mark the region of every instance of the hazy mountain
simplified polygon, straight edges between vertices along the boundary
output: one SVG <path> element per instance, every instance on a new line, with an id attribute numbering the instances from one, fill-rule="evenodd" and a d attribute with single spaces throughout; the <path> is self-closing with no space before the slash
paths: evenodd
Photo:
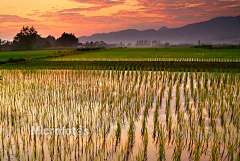
<path id="1" fill-rule="evenodd" d="M 187 25 L 183 27 L 177 28 L 168 28 L 164 26 L 157 30 L 150 29 L 150 30 L 139 31 L 134 29 L 125 30 L 116 32 L 107 33 L 99 34 L 95 34 L 91 36 L 86 37 L 86 36 L 79 38 L 80 42 L 93 41 L 104 41 L 108 43 L 118 43 L 123 42 L 125 43 L 130 42 L 134 43 L 138 40 L 161 40 L 162 42 L 179 43 L 192 43 L 196 44 L 200 39 L 202 43 L 225 43 L 240 42 L 240 16 L 235 17 L 220 17 L 212 19 L 208 21 Z"/>
<path id="2" fill-rule="evenodd" d="M 167 31 L 169 29 L 165 26 L 161 27 L 158 31 L 160 32 L 161 31 Z"/>

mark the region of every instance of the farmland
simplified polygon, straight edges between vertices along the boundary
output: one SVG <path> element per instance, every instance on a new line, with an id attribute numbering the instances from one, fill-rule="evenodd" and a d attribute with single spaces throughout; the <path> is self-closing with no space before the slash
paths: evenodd
<path id="1" fill-rule="evenodd" d="M 239 64 L 240 56 L 239 50 L 223 49 L 219 50 L 195 49 L 114 49 L 85 52 L 75 52 L 71 55 L 52 57 L 45 56 L 39 59 L 33 59 L 20 63 L 0 65 L 0 160 L 140 160 L 193 160 L 197 161 L 204 160 L 240 160 L 240 101 L 240 68 Z M 39 126 L 45 128 L 69 128 L 73 127 L 87 129 L 88 133 L 84 135 L 58 135 L 54 134 L 42 135 L 36 135 L 31 132 L 32 126 Z"/>
<path id="2" fill-rule="evenodd" d="M 164 158 L 177 160 L 190 158 L 198 160 L 203 159 L 221 159 L 236 160 L 239 155 L 239 122 L 240 74 L 233 74 L 181 72 L 141 71 L 120 71 L 82 70 L 78 71 L 64 70 L 40 70 L 36 71 L 26 70 L 18 70 L 14 71 L 2 70 L 1 74 L 5 82 L 1 86 L 2 93 L 0 97 L 2 107 L 0 112 L 1 128 L 1 137 L 0 146 L 3 159 L 38 160 L 62 158 L 68 160 L 91 159 L 101 160 L 113 158 L 123 160 L 147 158 L 154 160 Z M 87 136 L 52 136 L 30 135 L 30 127 L 34 125 L 49 127 L 87 127 L 91 134 Z M 7 133 L 2 129 L 7 129 Z"/>
<path id="3" fill-rule="evenodd" d="M 69 69 L 73 70 L 92 69 L 107 70 L 112 69 L 119 70 L 132 69 L 159 70 L 182 71 L 196 70 L 197 71 L 216 71 L 239 72 L 240 68 L 240 49 L 214 49 L 188 48 L 171 48 L 167 49 L 163 48 L 159 49 L 152 48 L 146 49 L 134 49 L 130 48 L 128 49 L 110 49 L 95 51 L 75 51 L 77 50 L 63 51 L 59 53 L 59 51 L 54 51 L 58 53 L 54 55 L 50 53 L 46 54 L 40 58 L 36 59 L 32 58 L 31 61 L 27 61 L 22 63 L 8 64 L 0 66 L 0 69 Z M 21 58 L 21 54 L 17 57 Z M 27 54 L 24 55 L 25 59 Z"/>
<path id="4" fill-rule="evenodd" d="M 188 48 L 161 48 L 157 49 L 153 48 L 140 49 L 130 48 L 128 49 L 113 49 L 89 52 L 74 55 L 49 59 L 49 60 L 54 61 L 94 61 L 94 60 L 101 61 L 157 61 L 218 61 L 216 62 L 223 61 L 235 61 L 240 62 L 240 49 L 214 49 Z"/>
<path id="5" fill-rule="evenodd" d="M 52 49 L 54 50 L 44 50 L 28 51 L 12 51 L 4 52 L 0 52 L 0 62 L 5 62 L 9 60 L 10 59 L 21 59 L 21 58 L 25 59 L 29 59 L 40 58 L 51 56 L 55 56 L 60 54 L 64 54 L 69 52 L 73 50 L 68 49 L 70 50 L 64 50 L 58 49 L 60 50 L 56 50 Z"/>
<path id="6" fill-rule="evenodd" d="M 26 62 L 15 64 L 8 64 L 0 66 L 0 69 L 12 69 L 25 70 L 23 69 L 30 70 L 36 70 L 40 69 L 42 70 L 46 69 L 61 70 L 59 69 L 66 70 L 130 70 L 146 70 L 155 71 L 153 70 L 162 71 L 190 71 L 221 72 L 225 72 L 236 73 L 240 72 L 240 63 L 236 62 L 192 62 L 186 61 L 188 62 L 178 61 L 180 62 L 172 61 L 47 61 L 34 61 Z"/>

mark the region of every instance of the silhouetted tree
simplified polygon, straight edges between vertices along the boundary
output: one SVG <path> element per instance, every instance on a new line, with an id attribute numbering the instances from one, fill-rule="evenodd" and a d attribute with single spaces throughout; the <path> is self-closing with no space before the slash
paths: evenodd
<path id="1" fill-rule="evenodd" d="M 67 47 L 72 47 L 77 46 L 79 41 L 78 39 L 74 34 L 70 33 L 66 33 L 64 32 L 61 37 L 57 39 L 57 42 L 58 46 Z"/>
<path id="2" fill-rule="evenodd" d="M 1 41 L 0 44 L 0 50 L 4 51 L 8 51 L 12 49 L 12 42 L 5 40 L 0 40 Z"/>
<path id="3" fill-rule="evenodd" d="M 168 43 L 167 41 L 164 45 L 166 46 L 164 47 L 169 47 L 170 45 L 169 41 Z"/>
<path id="4" fill-rule="evenodd" d="M 95 41 L 97 42 L 94 42 L 94 45 L 95 47 L 99 47 L 100 44 L 99 41 Z"/>
<path id="5" fill-rule="evenodd" d="M 54 36 L 49 35 L 46 39 L 46 41 L 52 46 L 50 47 L 55 47 L 57 44 L 56 40 Z"/>
<path id="6" fill-rule="evenodd" d="M 41 37 L 37 34 L 39 33 L 33 28 L 35 27 L 30 27 L 26 26 L 28 27 L 23 27 L 20 32 L 21 33 L 17 33 L 17 34 L 14 38 L 13 42 L 14 46 L 14 50 L 30 50 L 34 49 L 34 45 L 38 37 Z"/>
<path id="7" fill-rule="evenodd" d="M 39 36 L 36 38 L 36 40 L 34 44 L 34 49 L 40 49 L 47 48 L 51 47 L 51 44 L 45 39 L 47 38 L 43 38 Z"/>
<path id="8" fill-rule="evenodd" d="M 14 38 L 13 43 L 13 50 L 29 50 L 40 49 L 50 47 L 50 43 L 48 43 L 45 39 L 40 36 L 33 26 L 31 27 L 30 27 L 26 26 L 28 27 L 23 27 L 20 32 L 19 34 L 18 32 Z"/>
<path id="9" fill-rule="evenodd" d="M 89 45 L 92 47 L 94 46 L 94 42 L 92 40 Z"/>

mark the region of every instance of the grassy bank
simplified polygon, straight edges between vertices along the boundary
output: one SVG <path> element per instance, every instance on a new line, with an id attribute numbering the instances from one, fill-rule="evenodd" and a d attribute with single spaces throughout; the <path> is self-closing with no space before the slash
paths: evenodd
<path id="1" fill-rule="evenodd" d="M 26 60 L 38 58 L 42 58 L 50 56 L 54 56 L 68 53 L 74 51 L 73 49 L 58 50 L 54 49 L 49 49 L 47 50 L 43 50 L 27 51 L 14 51 L 0 52 L 0 62 L 6 62 L 11 59 L 26 59 Z"/>

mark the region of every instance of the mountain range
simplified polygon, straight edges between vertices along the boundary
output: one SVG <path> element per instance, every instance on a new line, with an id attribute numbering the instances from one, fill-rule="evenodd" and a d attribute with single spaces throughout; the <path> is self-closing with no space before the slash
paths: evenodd
<path id="1" fill-rule="evenodd" d="M 96 41 L 103 41 L 107 43 L 121 43 L 119 42 L 128 43 L 135 43 L 139 40 L 148 40 L 153 41 L 155 40 L 163 42 L 168 42 L 172 44 L 183 44 L 188 43 L 193 44 L 197 44 L 199 40 L 203 43 L 207 44 L 209 43 L 213 44 L 214 43 L 240 43 L 240 16 L 236 17 L 218 17 L 207 21 L 191 24 L 182 27 L 176 28 L 168 28 L 164 26 L 157 30 L 152 29 L 140 31 L 139 30 L 131 29 L 114 32 L 107 33 L 95 34 L 91 36 L 84 36 L 79 38 L 79 42 Z"/>

